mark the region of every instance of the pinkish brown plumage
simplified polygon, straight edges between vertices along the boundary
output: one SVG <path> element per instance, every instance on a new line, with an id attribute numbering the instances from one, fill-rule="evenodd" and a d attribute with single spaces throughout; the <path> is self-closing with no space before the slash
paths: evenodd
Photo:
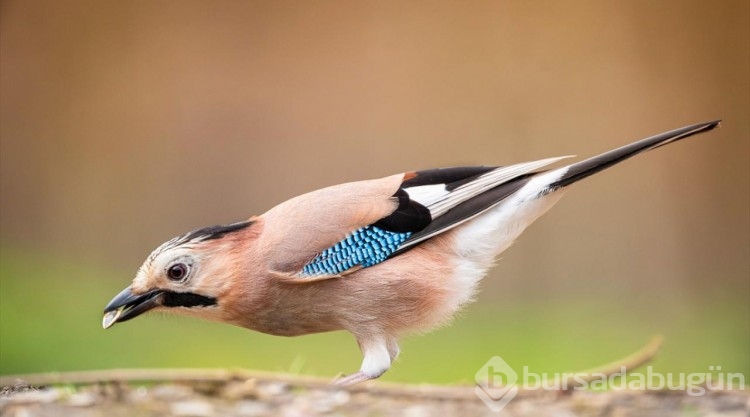
<path id="1" fill-rule="evenodd" d="M 296 197 L 244 222 L 199 229 L 160 245 L 146 260 L 131 284 L 105 307 L 104 328 L 135 317 L 151 309 L 171 311 L 235 325 L 270 334 L 287 336 L 341 330 L 354 334 L 364 357 L 360 371 L 336 381 L 344 385 L 378 377 L 388 369 L 398 354 L 398 339 L 406 333 L 427 331 L 449 321 L 462 306 L 472 300 L 478 283 L 499 253 L 509 247 L 525 228 L 557 202 L 568 185 L 639 153 L 717 127 L 719 122 L 707 122 L 667 132 L 571 165 L 545 171 L 539 170 L 564 158 L 553 158 L 502 167 L 469 167 L 413 172 L 329 187 Z"/>

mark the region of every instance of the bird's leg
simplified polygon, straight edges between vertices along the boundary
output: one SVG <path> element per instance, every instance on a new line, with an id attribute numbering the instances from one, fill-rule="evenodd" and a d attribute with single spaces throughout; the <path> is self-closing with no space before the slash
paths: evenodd
<path id="1" fill-rule="evenodd" d="M 391 343 L 388 338 L 384 336 L 369 336 L 360 338 L 357 340 L 364 357 L 360 370 L 353 374 L 338 378 L 332 384 L 336 386 L 349 386 L 369 380 L 378 378 L 390 368 L 392 361 L 398 353 L 398 347 L 393 340 Z"/>
<path id="2" fill-rule="evenodd" d="M 356 373 L 341 377 L 335 379 L 332 383 L 333 386 L 341 387 L 345 387 L 354 385 L 358 383 L 377 378 L 377 376 L 374 377 L 366 375 L 361 371 L 356 372 Z"/>
<path id="3" fill-rule="evenodd" d="M 396 339 L 392 337 L 388 337 L 387 340 L 387 347 L 391 361 L 391 365 L 396 360 L 400 352 L 400 348 L 399 347 Z"/>

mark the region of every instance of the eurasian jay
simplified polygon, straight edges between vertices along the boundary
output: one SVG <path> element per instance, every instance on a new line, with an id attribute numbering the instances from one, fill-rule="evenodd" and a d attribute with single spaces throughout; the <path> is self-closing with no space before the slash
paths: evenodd
<path id="1" fill-rule="evenodd" d="M 227 323 L 274 335 L 293 336 L 346 329 L 355 336 L 364 357 L 360 370 L 335 382 L 344 386 L 378 377 L 388 370 L 399 353 L 398 339 L 406 333 L 426 331 L 447 322 L 461 307 L 471 301 L 478 283 L 492 265 L 496 256 L 509 247 L 525 228 L 557 202 L 569 185 L 635 155 L 717 127 L 721 121 L 712 121 L 669 131 L 560 168 L 542 169 L 568 157 L 557 157 L 499 167 L 458 167 L 409 172 L 372 180 L 347 183 L 317 190 L 281 203 L 264 214 L 237 223 L 202 228 L 167 241 L 151 253 L 139 269 L 131 285 L 115 297 L 104 309 L 103 328 L 131 319 L 149 310 L 169 311 Z"/>

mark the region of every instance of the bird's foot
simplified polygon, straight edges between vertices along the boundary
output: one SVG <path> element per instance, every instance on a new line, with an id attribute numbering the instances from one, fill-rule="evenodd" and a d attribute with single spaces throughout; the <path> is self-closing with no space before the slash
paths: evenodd
<path id="1" fill-rule="evenodd" d="M 348 387 L 354 385 L 358 383 L 377 378 L 377 376 L 370 376 L 365 374 L 361 371 L 352 374 L 338 377 L 332 381 L 331 385 L 337 387 Z"/>

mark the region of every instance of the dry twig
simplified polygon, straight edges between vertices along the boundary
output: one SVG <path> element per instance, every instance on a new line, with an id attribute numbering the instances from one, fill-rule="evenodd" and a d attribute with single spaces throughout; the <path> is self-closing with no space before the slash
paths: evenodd
<path id="1" fill-rule="evenodd" d="M 329 379 L 317 377 L 257 371 L 239 370 L 185 369 L 116 369 L 112 370 L 77 371 L 69 372 L 0 376 L 0 386 L 12 386 L 20 379 L 29 384 L 42 386 L 60 384 L 70 384 L 77 385 L 112 382 L 156 382 L 163 381 L 186 382 L 217 382 L 254 380 L 258 382 L 281 382 L 297 387 L 320 389 L 341 389 L 331 387 Z M 366 391 L 371 394 L 380 394 L 398 397 L 457 399 L 475 398 L 474 387 L 465 385 L 449 386 L 421 385 L 374 381 L 345 388 L 352 392 Z M 620 371 L 623 366 L 630 371 L 650 361 L 659 350 L 663 339 L 657 335 L 640 350 L 626 357 L 602 366 L 573 374 L 579 376 L 579 380 L 591 381 L 592 374 L 603 375 L 610 375 Z M 575 387 L 576 383 L 571 375 L 567 387 Z M 521 389 L 521 394 L 534 391 Z"/>

